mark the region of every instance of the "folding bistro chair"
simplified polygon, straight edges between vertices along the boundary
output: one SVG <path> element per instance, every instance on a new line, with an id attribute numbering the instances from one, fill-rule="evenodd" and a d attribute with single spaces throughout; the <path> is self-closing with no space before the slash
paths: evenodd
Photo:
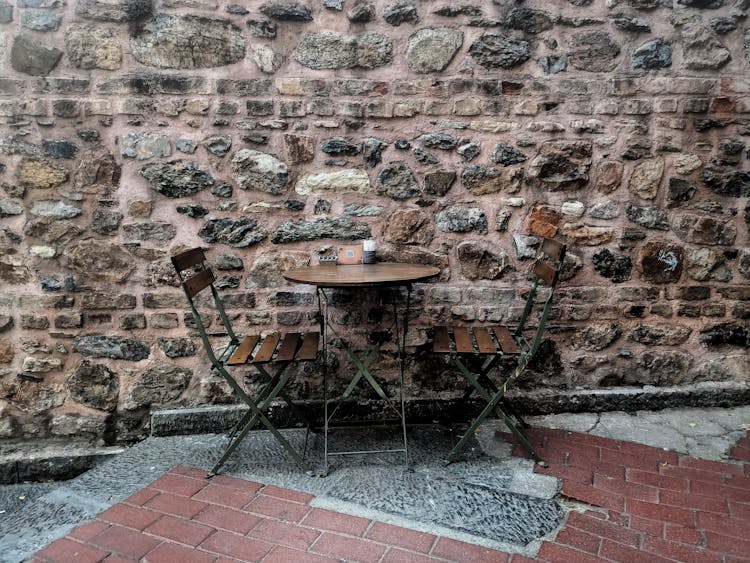
<path id="1" fill-rule="evenodd" d="M 213 370 L 224 378 L 236 394 L 248 407 L 248 411 L 229 433 L 229 441 L 222 455 L 207 475 L 214 476 L 251 429 L 260 422 L 304 471 L 311 471 L 304 459 L 304 452 L 298 452 L 271 423 L 266 415 L 272 402 L 279 396 L 297 413 L 297 408 L 283 389 L 291 376 L 287 369 L 293 362 L 316 361 L 319 345 L 319 332 L 272 333 L 266 336 L 257 335 L 237 336 L 230 323 L 219 295 L 214 284 L 215 278 L 202 249 L 196 248 L 175 255 L 171 259 L 186 295 L 206 352 L 211 362 Z M 217 355 L 195 304 L 195 297 L 208 287 L 227 334 L 230 340 L 222 352 Z M 265 380 L 266 384 L 255 398 L 250 397 L 234 377 L 230 374 L 229 369 L 244 366 L 252 366 Z M 272 372 L 268 369 L 272 364 L 276 369 Z"/>
<path id="2" fill-rule="evenodd" d="M 448 455 L 448 463 L 455 461 L 486 417 L 494 411 L 516 437 L 535 461 L 542 466 L 546 466 L 522 431 L 529 426 L 512 406 L 505 396 L 507 391 L 524 371 L 540 346 L 567 246 L 552 239 L 544 239 L 539 256 L 533 267 L 532 283 L 527 295 L 524 311 L 518 325 L 513 329 L 503 325 L 484 327 L 459 327 L 437 326 L 434 330 L 433 353 L 448 354 L 470 384 L 464 396 L 466 400 L 475 391 L 487 404 Z M 544 301 L 534 336 L 530 341 L 523 335 L 535 304 L 540 283 L 550 288 Z M 498 384 L 489 377 L 491 371 L 508 357 L 515 361 L 515 365 L 509 375 L 499 378 Z M 473 371 L 467 365 L 469 357 L 483 359 L 483 364 L 478 371 Z"/>

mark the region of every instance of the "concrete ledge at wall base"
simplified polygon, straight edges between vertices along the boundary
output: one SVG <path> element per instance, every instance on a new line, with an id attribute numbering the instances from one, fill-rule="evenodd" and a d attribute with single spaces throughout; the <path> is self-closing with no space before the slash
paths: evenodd
<path id="1" fill-rule="evenodd" d="M 0 445 L 0 484 L 10 484 L 40 481 L 57 481 L 71 479 L 95 466 L 110 457 L 123 452 L 126 448 L 119 446 L 108 447 L 94 446 L 83 443 L 42 443 L 38 440 L 15 442 L 11 445 Z"/>
<path id="2" fill-rule="evenodd" d="M 647 387 L 564 391 L 550 390 L 526 392 L 516 391 L 508 396 L 520 412 L 530 415 L 539 415 L 569 412 L 589 412 L 659 410 L 670 408 L 685 408 L 732 407 L 750 404 L 750 382 L 697 383 L 690 387 Z M 185 408 L 154 411 L 151 417 L 151 436 L 161 436 L 227 432 L 248 410 L 244 405 L 223 405 L 194 408 Z M 410 423 L 440 423 L 447 424 L 465 422 L 480 411 L 483 405 L 475 400 L 465 401 L 458 399 L 419 399 L 406 401 L 407 418 Z M 372 423 L 381 422 L 388 413 L 380 401 L 350 401 L 342 404 L 337 419 L 340 424 Z M 300 426 L 304 423 L 286 404 L 280 403 L 272 407 L 268 414 L 269 419 L 281 428 Z M 321 423 L 322 401 L 310 401 L 298 403 L 299 410 L 316 424 Z"/>

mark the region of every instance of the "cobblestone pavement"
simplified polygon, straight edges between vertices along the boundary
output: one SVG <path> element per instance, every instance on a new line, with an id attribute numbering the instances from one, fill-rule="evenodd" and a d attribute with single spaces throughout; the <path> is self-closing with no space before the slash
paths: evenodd
<path id="1" fill-rule="evenodd" d="M 283 472 L 275 485 L 262 471 L 262 479 L 222 475 L 206 481 L 200 447 L 186 453 L 188 463 L 166 470 L 162 464 L 150 467 L 151 478 L 126 496 L 92 496 L 88 513 L 67 528 L 65 538 L 43 542 L 33 559 L 37 561 L 177 561 L 228 561 L 227 556 L 241 561 L 482 561 L 722 561 L 750 561 L 750 441 L 747 430 L 750 409 L 697 409 L 660 413 L 573 415 L 535 419 L 529 435 L 550 467 L 533 467 L 497 422 L 489 422 L 478 435 L 476 461 L 503 459 L 497 468 L 505 472 L 493 493 L 505 505 L 513 495 L 527 503 L 526 495 L 551 478 L 558 486 L 545 494 L 563 513 L 552 530 L 538 529 L 536 539 L 516 535 L 516 541 L 490 541 L 481 534 L 496 534 L 486 512 L 474 528 L 459 525 L 454 521 L 416 517 L 402 504 L 410 495 L 393 497 L 394 504 L 367 506 L 370 500 L 333 495 L 358 468 L 341 468 L 325 479 L 316 479 L 318 490 L 290 477 L 298 471 Z M 622 434 L 649 443 L 664 439 L 657 431 L 659 424 L 681 434 L 675 445 L 684 453 L 693 448 L 715 459 L 706 459 L 658 446 L 613 439 L 619 423 L 636 427 Z M 462 482 L 472 484 L 456 511 L 468 515 L 488 497 L 480 497 L 477 505 L 471 504 L 474 493 L 487 488 L 487 481 L 460 470 Z M 518 520 L 533 516 L 539 497 L 530 496 L 532 503 L 518 505 Z M 388 474 L 392 467 L 376 466 L 368 471 L 373 479 Z M 91 480 L 79 484 L 81 495 Z M 17 549 L 14 560 L 21 560 L 22 549 Z M 714 442 L 713 450 L 700 442 Z M 422 476 L 432 477 L 422 466 Z M 419 463 L 413 473 L 420 475 Z"/>

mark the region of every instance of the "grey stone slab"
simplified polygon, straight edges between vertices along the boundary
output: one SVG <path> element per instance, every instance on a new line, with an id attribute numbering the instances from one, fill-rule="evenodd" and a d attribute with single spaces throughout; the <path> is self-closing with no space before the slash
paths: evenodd
<path id="1" fill-rule="evenodd" d="M 695 457 L 716 460 L 726 460 L 728 452 L 750 424 L 750 405 L 730 408 L 707 408 L 667 409 L 655 411 L 611 412 L 577 414 L 567 413 L 528 418 L 528 422 L 534 426 L 571 430 L 619 440 L 624 440 L 667 449 Z"/>

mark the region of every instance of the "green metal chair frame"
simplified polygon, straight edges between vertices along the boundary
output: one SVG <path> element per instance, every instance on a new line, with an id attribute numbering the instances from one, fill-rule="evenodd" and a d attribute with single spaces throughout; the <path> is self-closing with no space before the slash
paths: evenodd
<path id="1" fill-rule="evenodd" d="M 302 453 L 298 452 L 266 417 L 272 402 L 280 396 L 294 412 L 299 413 L 297 408 L 283 389 L 291 377 L 288 367 L 295 362 L 317 360 L 319 345 L 319 332 L 306 332 L 274 333 L 266 335 L 248 335 L 241 339 L 233 329 L 215 285 L 215 278 L 202 249 L 194 248 L 170 257 L 189 303 L 194 321 L 213 370 L 224 378 L 237 396 L 248 406 L 249 410 L 229 432 L 229 439 L 224 451 L 209 473 L 209 477 L 215 475 L 253 427 L 260 422 L 303 470 L 312 471 L 304 458 L 307 442 Z M 216 353 L 195 303 L 196 296 L 206 288 L 210 289 L 211 295 L 226 332 L 210 336 L 228 336 L 230 340 L 221 353 Z M 255 369 L 265 381 L 265 385 L 255 398 L 250 397 L 227 368 L 249 366 Z M 270 364 L 277 365 L 274 373 L 267 368 Z"/>
<path id="2" fill-rule="evenodd" d="M 529 427 L 505 397 L 508 390 L 523 373 L 539 348 L 547 322 L 566 251 L 566 245 L 552 239 L 543 239 L 540 255 L 534 265 L 531 286 L 526 297 L 525 307 L 518 325 L 512 330 L 507 326 L 477 327 L 459 327 L 437 326 L 434 330 L 433 353 L 448 354 L 470 384 L 463 397 L 467 400 L 475 391 L 487 404 L 448 455 L 448 463 L 454 461 L 466 446 L 482 422 L 493 412 L 501 419 L 535 461 L 542 466 L 547 466 L 537 453 L 522 430 Z M 523 335 L 536 302 L 539 285 L 549 286 L 549 292 L 545 299 L 533 338 L 529 340 Z M 517 362 L 513 370 L 496 384 L 488 375 L 506 357 L 515 358 Z M 470 357 L 487 357 L 479 371 L 472 371 L 465 360 Z"/>

